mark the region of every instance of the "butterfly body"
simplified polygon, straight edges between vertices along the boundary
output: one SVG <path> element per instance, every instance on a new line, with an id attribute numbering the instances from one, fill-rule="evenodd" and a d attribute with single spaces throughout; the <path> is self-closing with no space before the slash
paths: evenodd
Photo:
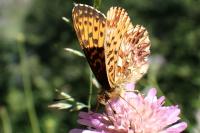
<path id="1" fill-rule="evenodd" d="M 119 7 L 111 7 L 108 12 L 106 16 L 102 13 L 96 9 L 90 6 L 83 4 L 75 4 L 72 13 L 74 27 L 82 49 L 86 56 L 88 62 L 96 78 L 101 85 L 102 89 L 97 98 L 99 102 L 105 104 L 107 100 L 119 97 L 124 90 L 124 86 L 128 83 L 135 83 L 147 72 L 148 66 L 147 58 L 150 53 L 150 43 L 146 29 L 142 26 L 139 25 L 133 26 L 127 13 L 125 10 Z"/>

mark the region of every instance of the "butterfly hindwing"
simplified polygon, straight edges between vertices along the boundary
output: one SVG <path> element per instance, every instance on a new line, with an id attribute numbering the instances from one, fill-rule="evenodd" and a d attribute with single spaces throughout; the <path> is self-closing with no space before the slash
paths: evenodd
<path id="1" fill-rule="evenodd" d="M 126 32 L 131 29 L 133 28 L 133 27 L 128 16 L 127 12 L 125 12 L 125 10 L 119 7 L 111 7 L 109 11 L 107 13 L 107 19 L 106 36 L 105 45 L 104 43 L 105 49 L 105 53 L 106 63 L 107 75 L 111 86 L 113 89 L 116 85 L 116 71 L 117 57 L 120 46 L 126 35 Z"/>
<path id="2" fill-rule="evenodd" d="M 111 7 L 109 11 L 107 13 L 107 23 L 106 34 L 105 49 L 106 65 L 107 73 L 109 81 L 111 87 L 116 88 L 114 87 L 119 86 L 128 82 L 134 83 L 142 77 L 146 72 L 148 68 L 148 65 L 147 58 L 150 53 L 150 43 L 146 29 L 142 26 L 136 25 L 134 28 L 127 13 L 124 9 L 117 7 Z"/>
<path id="3" fill-rule="evenodd" d="M 85 54 L 89 64 L 95 76 L 104 89 L 110 89 L 106 73 L 105 59 L 104 48 L 105 33 L 106 23 L 106 19 L 104 15 L 97 10 L 90 6 L 82 4 L 76 4 L 74 8 L 73 9 L 72 14 L 74 27 L 80 43 L 81 47 Z"/>
<path id="4" fill-rule="evenodd" d="M 137 24 L 134 28 L 129 31 L 125 33 L 126 35 L 121 44 L 117 54 L 117 61 L 115 70 L 116 84 L 128 83 L 135 83 L 147 72 L 149 65 L 148 61 L 148 57 L 150 54 L 150 42 L 147 30 L 142 26 L 138 25 Z"/>

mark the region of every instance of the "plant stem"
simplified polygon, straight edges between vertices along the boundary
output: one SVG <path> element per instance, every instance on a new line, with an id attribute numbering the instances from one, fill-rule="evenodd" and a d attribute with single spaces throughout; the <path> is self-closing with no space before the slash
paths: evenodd
<path id="1" fill-rule="evenodd" d="M 2 129 L 4 133 L 12 133 L 12 129 L 10 119 L 7 111 L 6 108 L 2 107 L 0 110 L 0 114 L 2 119 Z"/>
<path id="2" fill-rule="evenodd" d="M 168 99 L 167 98 L 160 88 L 157 82 L 156 75 L 151 73 L 148 75 L 148 80 L 149 84 L 150 84 L 156 88 L 158 92 L 158 95 L 163 96 L 165 96 L 166 99 L 165 100 L 167 105 L 171 105 L 172 104 L 170 100 Z"/>
<path id="3" fill-rule="evenodd" d="M 92 75 L 92 71 L 90 69 L 90 80 L 89 93 L 88 104 L 88 108 L 89 112 L 91 109 L 91 105 L 92 93 L 93 89 L 92 91 L 93 87 L 92 89 L 92 77 L 93 79 Z"/>
<path id="4" fill-rule="evenodd" d="M 93 7 L 96 7 L 94 8 L 99 9 L 101 4 L 101 0 L 93 0 Z"/>
<path id="5" fill-rule="evenodd" d="M 28 113 L 32 129 L 32 132 L 35 133 L 40 133 L 39 123 L 38 120 L 35 109 L 34 104 L 33 98 L 32 95 L 33 97 L 31 86 L 31 84 L 29 70 L 28 66 L 27 62 L 28 63 L 25 57 L 26 56 L 25 53 L 25 49 L 22 42 L 19 42 L 18 45 L 19 52 L 20 58 L 20 65 L 22 77 L 22 81 L 24 89 L 25 96 L 25 100 L 24 101 L 26 102 L 27 108 Z"/>

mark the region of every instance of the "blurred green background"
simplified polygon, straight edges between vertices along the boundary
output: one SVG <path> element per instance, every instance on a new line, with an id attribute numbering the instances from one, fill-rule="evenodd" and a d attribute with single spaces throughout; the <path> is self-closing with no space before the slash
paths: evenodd
<path id="1" fill-rule="evenodd" d="M 61 19 L 63 16 L 71 20 L 71 11 L 73 7 L 73 2 L 93 5 L 93 2 L 84 0 L 80 1 L 60 0 L 48 1 L 50 0 L 0 0 L 0 98 L 0 133 L 66 133 L 71 129 L 77 127 L 77 116 L 78 112 L 70 112 L 67 110 L 48 109 L 48 105 L 54 103 L 53 99 L 59 97 L 55 90 L 56 89 L 63 91 L 71 95 L 77 100 L 87 104 L 89 89 L 89 68 L 86 60 L 75 55 L 69 53 L 64 50 L 66 47 L 80 50 L 78 41 L 71 23 L 67 23 Z M 149 72 L 139 83 L 138 88 L 141 89 L 152 87 L 160 88 L 167 98 L 173 104 L 178 104 L 182 110 L 182 118 L 188 122 L 188 126 L 187 133 L 200 133 L 200 41 L 200 0 L 108 0 L 102 0 L 100 10 L 105 13 L 112 6 L 120 6 L 126 9 L 134 24 L 140 24 L 146 27 L 149 32 L 152 46 L 151 49 L 151 64 Z M 93 106 L 95 106 L 95 97 L 93 97 Z"/>

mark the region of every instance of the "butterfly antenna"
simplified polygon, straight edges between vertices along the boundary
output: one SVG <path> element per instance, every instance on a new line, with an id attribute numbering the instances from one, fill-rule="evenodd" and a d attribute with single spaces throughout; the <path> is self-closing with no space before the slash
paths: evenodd
<path id="1" fill-rule="evenodd" d="M 140 91 L 136 89 L 132 90 L 125 90 L 125 92 L 134 92 L 138 94 L 139 92 L 140 94 Z"/>
<path id="2" fill-rule="evenodd" d="M 140 117 L 140 121 L 142 122 L 142 115 L 138 112 L 136 108 L 128 102 L 125 100 L 127 99 L 125 99 L 120 95 L 119 97 L 123 99 L 127 104 L 133 108 Z"/>

